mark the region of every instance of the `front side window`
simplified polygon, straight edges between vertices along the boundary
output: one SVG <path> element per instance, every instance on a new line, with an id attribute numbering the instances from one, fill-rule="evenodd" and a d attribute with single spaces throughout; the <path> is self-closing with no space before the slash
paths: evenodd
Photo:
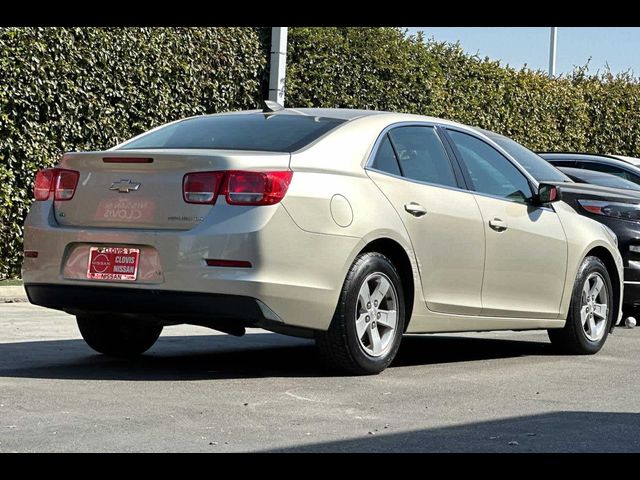
<path id="1" fill-rule="evenodd" d="M 403 176 L 413 180 L 451 187 L 457 187 L 457 183 L 452 166 L 444 147 L 433 127 L 413 126 L 395 128 L 388 133 L 397 156 L 401 171 Z"/>
<path id="2" fill-rule="evenodd" d="M 473 136 L 457 131 L 449 131 L 449 135 L 461 156 L 473 183 L 474 191 L 503 198 L 509 200 L 523 202 L 532 197 L 532 190 L 526 177 L 506 158 L 494 148 L 485 142 Z"/>
<path id="3" fill-rule="evenodd" d="M 567 177 L 560 171 L 537 154 L 511 139 L 485 130 L 483 133 L 505 150 L 534 178 L 539 182 L 564 182 L 568 181 Z"/>

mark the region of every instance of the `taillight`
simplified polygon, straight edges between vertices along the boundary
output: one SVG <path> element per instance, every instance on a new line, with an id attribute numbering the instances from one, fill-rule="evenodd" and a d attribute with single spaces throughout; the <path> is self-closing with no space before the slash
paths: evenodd
<path id="1" fill-rule="evenodd" d="M 55 184 L 54 199 L 57 201 L 64 201 L 73 199 L 79 178 L 79 172 L 71 170 L 66 170 L 58 169 L 57 178 Z"/>
<path id="2" fill-rule="evenodd" d="M 287 191 L 293 175 L 292 171 L 257 172 L 247 171 L 219 171 L 217 172 L 201 172 L 185 174 L 183 181 L 183 197 L 186 203 L 214 204 L 218 195 L 224 195 L 228 204 L 233 205 L 272 205 L 282 201 Z"/>
<path id="3" fill-rule="evenodd" d="M 49 199 L 50 193 L 53 191 L 55 174 L 54 176 L 55 169 L 44 169 L 38 171 L 35 178 L 34 185 L 34 194 L 35 200 L 40 201 L 45 201 Z"/>
<path id="4" fill-rule="evenodd" d="M 278 203 L 284 198 L 291 180 L 293 172 L 289 171 L 265 172 L 231 171 L 227 173 L 224 191 L 227 203 L 231 205 L 270 205 Z"/>
<path id="5" fill-rule="evenodd" d="M 79 177 L 79 172 L 72 170 L 57 168 L 50 168 L 38 171 L 35 178 L 34 185 L 34 196 L 37 201 L 44 201 L 50 198 L 52 192 L 54 195 L 54 200 L 59 201 L 71 200 L 75 193 Z"/>
<path id="6" fill-rule="evenodd" d="M 186 174 L 183 179 L 183 200 L 188 203 L 205 204 L 214 204 L 223 181 L 224 172 L 199 172 Z"/>

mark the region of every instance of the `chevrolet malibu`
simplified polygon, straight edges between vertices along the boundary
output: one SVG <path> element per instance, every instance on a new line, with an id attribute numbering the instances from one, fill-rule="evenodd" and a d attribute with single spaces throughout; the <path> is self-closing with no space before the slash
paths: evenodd
<path id="1" fill-rule="evenodd" d="M 95 351 L 112 355 L 137 355 L 151 348 L 165 326 L 180 324 L 200 325 L 241 336 L 247 327 L 259 327 L 283 334 L 313 338 L 328 364 L 353 375 L 379 373 L 393 361 L 404 333 L 419 333 L 546 329 L 553 345 L 576 354 L 592 354 L 600 350 L 620 315 L 622 262 L 611 230 L 579 214 L 562 201 L 559 187 L 538 182 L 505 149 L 479 130 L 449 121 L 416 115 L 337 109 L 268 109 L 191 117 L 153 129 L 106 151 L 66 153 L 55 168 L 38 171 L 34 184 L 35 199 L 25 224 L 23 279 L 31 303 L 75 314 L 82 337 Z"/>

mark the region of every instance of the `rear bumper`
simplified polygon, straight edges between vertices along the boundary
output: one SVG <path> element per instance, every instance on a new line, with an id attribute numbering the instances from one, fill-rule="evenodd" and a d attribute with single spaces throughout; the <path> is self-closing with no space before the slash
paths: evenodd
<path id="1" fill-rule="evenodd" d="M 183 292 L 177 291 L 104 287 L 67 286 L 44 284 L 25 285 L 25 289 L 30 302 L 35 305 L 65 311 L 72 314 L 88 312 L 93 313 L 144 314 L 165 318 L 176 317 L 200 317 L 207 319 L 239 320 L 254 324 L 274 314 L 258 300 L 247 296 Z"/>
<path id="2" fill-rule="evenodd" d="M 38 258 L 24 258 L 22 276 L 32 303 L 68 311 L 140 313 L 154 312 L 186 315 L 188 310 L 198 321 L 179 322 L 199 324 L 204 315 L 251 322 L 266 316 L 261 306 L 274 313 L 271 320 L 282 325 L 303 329 L 326 330 L 331 322 L 342 284 L 352 260 L 363 245 L 361 238 L 311 233 L 300 229 L 281 205 L 239 209 L 225 222 L 208 215 L 199 227 L 184 231 L 154 231 L 134 229 L 78 228 L 60 226 L 53 217 L 50 202 L 35 202 L 25 222 L 25 249 L 39 252 Z M 96 281 L 86 279 L 87 258 L 74 252 L 88 252 L 89 246 L 135 246 L 141 249 L 140 267 L 137 280 L 132 282 Z M 250 261 L 252 268 L 211 267 L 205 262 L 208 258 Z M 65 300 L 55 299 L 58 294 Z"/>

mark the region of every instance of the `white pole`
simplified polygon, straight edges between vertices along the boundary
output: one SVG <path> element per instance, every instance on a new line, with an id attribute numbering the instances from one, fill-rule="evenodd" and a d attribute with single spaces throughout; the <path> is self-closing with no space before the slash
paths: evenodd
<path id="1" fill-rule="evenodd" d="M 554 78 L 556 69 L 556 58 L 557 36 L 557 27 L 550 27 L 550 39 L 549 62 L 549 76 Z"/>
<path id="2" fill-rule="evenodd" d="M 278 103 L 284 107 L 285 95 L 286 56 L 287 48 L 287 39 L 288 27 L 272 27 L 272 35 L 270 63 L 269 92 L 269 99 Z"/>

